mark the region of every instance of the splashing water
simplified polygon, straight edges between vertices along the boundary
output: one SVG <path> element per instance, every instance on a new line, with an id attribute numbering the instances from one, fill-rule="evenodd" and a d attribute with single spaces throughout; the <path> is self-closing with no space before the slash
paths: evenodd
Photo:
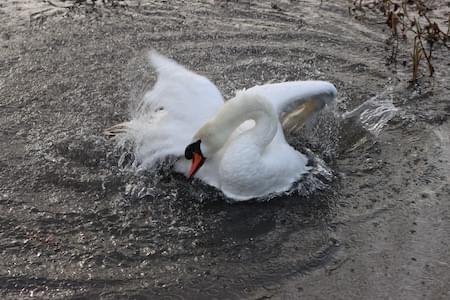
<path id="1" fill-rule="evenodd" d="M 332 163 L 336 158 L 339 146 L 345 138 L 348 130 L 352 138 L 364 139 L 368 133 L 374 136 L 378 136 L 386 125 L 396 114 L 398 110 L 393 104 L 393 99 L 391 91 L 387 91 L 373 97 L 363 103 L 351 111 L 339 113 L 335 106 L 328 107 L 322 111 L 303 127 L 299 135 L 287 137 L 289 143 L 303 153 L 307 154 L 312 164 L 311 172 L 294 185 L 285 195 L 288 196 L 294 194 L 307 197 L 319 191 L 328 189 L 335 178 L 335 174 L 328 164 Z M 126 143 L 121 143 L 120 147 L 122 154 L 118 162 L 119 166 L 122 170 L 139 173 L 143 171 L 148 176 L 150 172 L 152 178 L 159 179 L 169 176 L 173 172 L 170 167 L 174 163 L 173 159 L 163 162 L 151 170 L 144 170 L 139 164 L 139 160 L 133 150 L 133 146 Z M 143 94 L 148 88 L 150 80 L 144 67 L 136 77 L 147 76 L 141 80 L 133 80 L 133 82 L 146 82 L 141 86 L 133 88 L 134 92 L 131 96 L 130 111 L 132 117 L 136 117 L 137 112 L 143 108 L 139 106 Z M 128 194 L 140 197 L 146 194 L 142 189 L 142 183 L 134 188 L 132 184 L 127 187 Z M 260 200 L 266 201 L 283 195 L 270 195 Z M 139 61 L 135 61 L 131 65 L 147 65 Z M 359 132 L 358 137 L 350 133 L 355 130 Z M 179 178 L 176 183 L 180 185 L 183 180 Z M 195 191 L 193 197 L 199 196 Z M 135 74 L 137 71 L 129 71 Z M 158 189 L 157 184 L 153 187 Z"/>
<path id="2" fill-rule="evenodd" d="M 331 184 L 335 178 L 335 172 L 326 164 L 331 162 L 336 158 L 339 146 L 343 141 L 348 131 L 353 138 L 358 138 L 349 144 L 358 145 L 362 142 L 367 140 L 368 134 L 377 137 L 390 120 L 398 113 L 399 109 L 394 106 L 391 90 L 386 91 L 371 98 L 352 110 L 344 113 L 339 113 L 335 106 L 329 107 L 320 112 L 318 116 L 312 120 L 312 124 L 306 124 L 301 136 L 293 137 L 288 137 L 289 143 L 302 152 L 307 154 L 313 162 L 313 167 L 310 173 L 297 183 L 287 194 L 295 193 L 301 196 L 309 196 L 317 192 L 329 189 Z M 352 134 L 359 131 L 359 134 Z"/>
<path id="3" fill-rule="evenodd" d="M 353 119 L 360 123 L 362 127 L 375 136 L 378 136 L 387 123 L 396 115 L 399 109 L 394 106 L 392 96 L 388 91 L 375 96 L 363 103 L 353 110 L 342 114 L 342 119 Z"/>

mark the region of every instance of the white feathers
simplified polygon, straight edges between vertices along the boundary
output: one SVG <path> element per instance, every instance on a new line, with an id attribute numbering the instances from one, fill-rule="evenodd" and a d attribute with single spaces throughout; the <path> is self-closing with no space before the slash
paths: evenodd
<path id="1" fill-rule="evenodd" d="M 225 195 L 236 200 L 245 200 L 285 191 L 308 170 L 306 157 L 291 147 L 284 138 L 283 127 L 297 128 L 312 115 L 334 100 L 337 91 L 331 83 L 320 81 L 298 81 L 258 86 L 239 92 L 226 106 L 217 87 L 206 78 L 190 71 L 153 50 L 149 54 L 149 59 L 158 76 L 155 86 L 144 95 L 138 110 L 132 120 L 112 127 L 106 132 L 123 142 L 128 141 L 133 144 L 136 162 L 140 168 L 151 168 L 169 157 L 178 158 L 175 168 L 176 171 L 186 174 L 190 163 L 183 156 L 186 147 L 193 141 L 193 137 L 201 140 L 200 148 L 209 153 L 203 166 L 194 176 L 223 191 Z"/>
<path id="2" fill-rule="evenodd" d="M 148 55 L 153 68 L 157 71 L 158 77 L 153 89 L 147 92 L 144 96 L 137 112 L 132 120 L 126 123 L 126 128 L 116 137 L 122 141 L 129 141 L 133 142 L 136 161 L 140 168 L 150 168 L 168 156 L 181 156 L 184 152 L 185 147 L 189 144 L 194 134 L 208 119 L 212 117 L 223 104 L 223 99 L 216 86 L 206 78 L 190 71 L 173 61 L 152 50 Z"/>

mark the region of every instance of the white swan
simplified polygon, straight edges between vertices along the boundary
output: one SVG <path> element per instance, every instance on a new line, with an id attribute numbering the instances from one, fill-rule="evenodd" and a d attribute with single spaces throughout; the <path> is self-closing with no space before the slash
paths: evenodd
<path id="1" fill-rule="evenodd" d="M 215 85 L 206 78 L 190 71 L 153 50 L 149 56 L 152 65 L 158 73 L 158 78 L 154 88 L 146 93 L 136 116 L 130 121 L 112 127 L 105 132 L 122 140 L 129 140 L 133 142 L 136 162 L 140 168 L 150 168 L 168 157 L 176 157 L 175 170 L 191 177 L 195 177 L 220 190 L 229 198 L 240 201 L 261 197 L 286 191 L 309 170 L 306 156 L 296 150 L 287 143 L 282 128 L 290 130 L 298 128 L 305 120 L 335 99 L 337 90 L 331 83 L 320 81 L 299 81 L 257 86 L 237 93 L 233 99 L 225 102 Z"/>

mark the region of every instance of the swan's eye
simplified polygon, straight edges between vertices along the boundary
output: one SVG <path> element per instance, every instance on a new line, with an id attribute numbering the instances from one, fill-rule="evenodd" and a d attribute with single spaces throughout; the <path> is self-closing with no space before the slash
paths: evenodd
<path id="1" fill-rule="evenodd" d="M 199 140 L 187 146 L 185 150 L 185 158 L 189 160 L 191 160 L 193 157 L 193 153 L 195 152 L 199 154 L 201 154 L 201 151 L 200 146 L 201 140 Z"/>
<path id="2" fill-rule="evenodd" d="M 191 145 L 188 145 L 185 150 L 185 157 L 186 159 L 191 160 L 193 156 L 193 153 Z"/>

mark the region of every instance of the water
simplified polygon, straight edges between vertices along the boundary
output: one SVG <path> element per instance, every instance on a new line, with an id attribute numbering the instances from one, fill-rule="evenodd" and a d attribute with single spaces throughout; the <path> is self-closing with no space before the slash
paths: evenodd
<path id="1" fill-rule="evenodd" d="M 398 113 L 399 109 L 393 105 L 392 91 L 388 90 L 366 101 L 353 110 L 342 114 L 342 119 L 351 119 L 374 136 L 378 136 L 389 121 Z"/>
<path id="2" fill-rule="evenodd" d="M 352 135 L 354 146 L 366 141 L 370 137 L 375 137 L 379 135 L 386 124 L 397 114 L 398 110 L 393 103 L 390 89 L 367 100 L 351 111 L 340 113 L 336 106 L 329 107 L 308 123 L 298 135 L 288 135 L 288 142 L 308 156 L 312 162 L 312 170 L 284 194 L 285 197 L 295 195 L 301 197 L 309 197 L 320 191 L 329 190 L 336 177 L 336 173 L 327 164 L 333 165 L 339 151 L 348 150 L 348 144 L 344 146 L 340 137 L 347 132 L 359 131 L 359 135 Z M 145 177 L 151 177 L 152 181 L 145 180 L 138 183 L 127 184 L 125 188 L 125 195 L 140 199 L 146 196 L 154 195 L 164 177 L 171 176 L 173 165 L 177 159 L 170 158 L 162 163 L 155 169 L 144 171 L 135 164 L 132 145 L 120 143 L 116 151 L 121 152 L 117 165 L 124 171 L 131 174 L 135 173 Z M 214 198 L 220 198 L 224 201 L 233 202 L 211 187 L 203 187 L 212 194 L 205 196 L 204 191 L 194 194 L 190 196 L 197 199 Z M 284 196 L 281 195 L 273 195 L 256 200 L 258 201 L 267 201 Z M 178 195 L 174 190 L 172 200 L 173 202 Z M 184 177 L 180 175 L 178 180 L 186 181 Z M 198 187 L 204 184 L 197 182 Z"/>
<path id="3" fill-rule="evenodd" d="M 106 270 L 122 263 L 156 279 L 156 285 L 170 290 L 175 296 L 182 292 L 176 282 L 184 282 L 182 286 L 196 286 L 183 291 L 186 298 L 222 296 L 237 297 L 241 295 L 221 288 L 230 285 L 238 289 L 265 282 L 269 284 L 278 278 L 312 270 L 332 261 L 341 245 L 327 229 L 327 223 L 334 213 L 335 199 L 339 184 L 337 173 L 331 168 L 338 156 L 340 146 L 336 139 L 348 125 L 365 133 L 364 138 L 374 134 L 371 128 L 377 128 L 376 134 L 381 134 L 381 128 L 396 108 L 384 101 L 376 102 L 374 97 L 349 113 L 340 114 L 330 109 L 318 115 L 314 126 L 308 127 L 305 135 L 289 138 L 303 144 L 302 148 L 314 161 L 314 170 L 285 195 L 264 203 L 254 203 L 229 204 L 220 192 L 197 181 L 187 181 L 184 176 L 173 173 L 170 163 L 162 165 L 157 171 L 137 172 L 132 168 L 123 167 L 123 157 L 118 161 L 122 171 L 118 175 L 123 182 L 119 188 L 121 196 L 112 199 L 112 217 L 121 219 L 123 228 L 116 233 L 113 239 L 122 240 L 121 236 L 126 233 L 128 254 L 123 254 L 111 262 L 104 262 Z M 219 274 L 228 274 L 230 264 L 233 271 L 226 280 L 220 276 L 216 280 L 212 279 Z M 163 270 L 159 269 L 157 261 L 165 259 Z M 194 279 L 208 277 L 203 283 Z M 144 284 L 147 279 L 136 279 Z M 304 146 L 309 145 L 315 152 Z M 322 157 L 327 157 L 326 164 Z"/>
<path id="4" fill-rule="evenodd" d="M 351 299 L 355 294 L 367 299 L 448 299 L 449 230 L 448 139 L 448 53 L 436 48 L 433 54 L 438 68 L 436 80 L 424 78 L 420 89 L 400 87 L 390 91 L 389 87 L 410 78 L 385 67 L 385 31 L 349 17 L 346 3 L 309 1 L 280 1 L 278 9 L 271 8 L 271 2 L 239 1 L 230 2 L 196 1 L 145 2 L 140 8 L 104 9 L 86 6 L 68 11 L 64 18 L 49 19 L 41 25 L 13 26 L 2 24 L 0 66 L 2 78 L 0 177 L 0 298 L 5 299 L 42 298 L 81 299 L 161 298 L 200 299 L 329 298 Z M 219 192 L 198 182 L 188 181 L 165 166 L 156 172 L 136 172 L 129 167 L 134 156 L 119 151 L 101 134 L 105 128 L 128 119 L 129 91 L 153 79 L 144 64 L 128 64 L 152 46 L 212 79 L 229 99 L 237 89 L 270 81 L 317 79 L 335 83 L 340 94 L 336 111 L 324 111 L 315 124 L 297 136 L 288 137 L 293 145 L 321 160 L 313 179 L 321 182 L 304 184 L 305 189 L 323 184 L 324 188 L 307 190 L 261 203 L 228 204 Z M 370 95 L 380 95 L 378 99 L 347 118 L 340 116 L 370 99 Z M 392 108 L 390 96 L 398 114 L 385 124 Z M 7 7 L 24 1 L 5 1 Z M 328 181 L 320 176 L 330 173 L 334 176 Z M 143 80 L 134 73 L 144 72 Z"/>

